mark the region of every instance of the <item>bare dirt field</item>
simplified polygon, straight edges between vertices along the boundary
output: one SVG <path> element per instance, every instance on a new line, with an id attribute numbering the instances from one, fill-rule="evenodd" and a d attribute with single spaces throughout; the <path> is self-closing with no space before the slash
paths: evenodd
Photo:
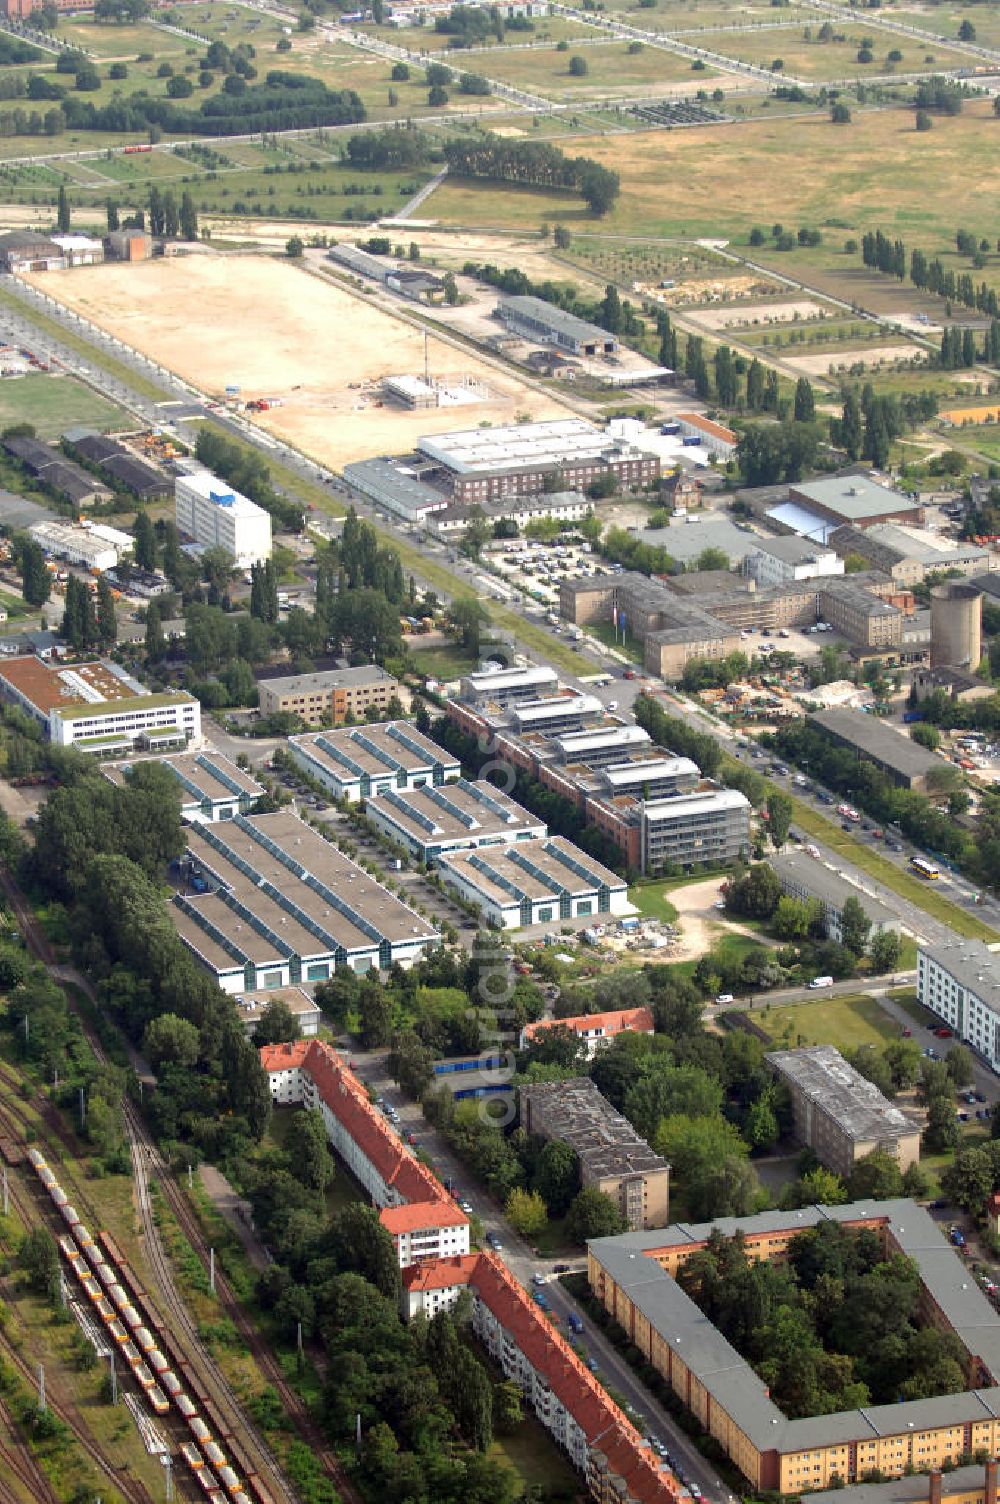
<path id="1" fill-rule="evenodd" d="M 757 274 L 732 273 L 706 278 L 686 278 L 666 288 L 652 284 L 637 284 L 637 290 L 668 306 L 681 307 L 702 302 L 725 304 L 748 298 L 761 296 L 777 290 L 778 285 Z M 727 310 L 720 310 L 719 317 L 727 317 Z"/>
<path id="2" fill-rule="evenodd" d="M 360 296 L 285 262 L 261 256 L 199 256 L 44 274 L 45 291 L 213 396 L 221 397 L 227 384 L 238 386 L 244 400 L 254 396 L 281 397 L 281 407 L 258 418 L 263 426 L 328 465 L 411 449 L 422 434 L 512 421 L 522 411 L 537 419 L 567 415 L 565 407 L 470 353 L 429 334 L 428 362 L 433 377 L 470 375 L 487 384 L 491 399 L 472 405 L 411 412 L 382 406 L 359 386 L 390 374 L 421 373 L 424 367 L 424 333 L 379 306 L 382 298 Z"/>
<path id="3" fill-rule="evenodd" d="M 863 349 L 839 349 L 811 355 L 797 356 L 783 355 L 784 363 L 809 376 L 825 376 L 831 371 L 863 363 L 866 368 L 875 368 L 902 360 L 914 360 L 927 361 L 927 351 L 922 347 L 912 344 L 895 344 Z"/>
<path id="4" fill-rule="evenodd" d="M 678 918 L 675 922 L 681 936 L 679 946 L 672 950 L 670 956 L 671 962 L 681 962 L 699 958 L 711 949 L 714 942 L 724 934 L 751 935 L 765 945 L 769 942 L 742 925 L 732 921 L 714 907 L 721 891 L 722 879 L 716 876 L 669 892 L 669 899 L 677 911 Z"/>
<path id="5" fill-rule="evenodd" d="M 793 301 L 758 304 L 734 309 L 691 309 L 691 315 L 707 327 L 716 330 L 749 326 L 799 322 L 821 319 L 830 316 L 831 310 L 811 300 Z"/>

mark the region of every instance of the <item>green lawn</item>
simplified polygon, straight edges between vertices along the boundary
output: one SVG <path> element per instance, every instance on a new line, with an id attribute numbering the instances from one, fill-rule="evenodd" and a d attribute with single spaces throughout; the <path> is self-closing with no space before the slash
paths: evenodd
<path id="1" fill-rule="evenodd" d="M 843 1050 L 867 1044 L 878 1046 L 900 1037 L 900 1030 L 874 999 L 859 995 L 829 998 L 802 1004 L 751 1010 L 755 1022 L 767 1032 L 776 1045 L 794 1047 L 822 1044 L 829 1044 Z"/>
<path id="2" fill-rule="evenodd" d="M 475 656 L 465 653 L 456 645 L 436 645 L 425 647 L 421 646 L 423 638 L 411 636 L 405 639 L 414 671 L 419 674 L 445 681 L 456 679 L 473 672 L 478 668 L 478 660 Z"/>
<path id="3" fill-rule="evenodd" d="M 639 911 L 645 917 L 667 923 L 673 923 L 677 917 L 677 910 L 670 901 L 667 895 L 672 886 L 679 886 L 678 882 L 665 882 L 655 881 L 651 883 L 637 883 L 628 890 L 628 899 Z M 690 882 L 690 878 L 684 878 L 679 881 L 685 885 Z"/>
<path id="4" fill-rule="evenodd" d="M 521 52 L 508 49 L 490 54 L 476 63 L 488 76 L 546 96 L 571 94 L 576 97 L 638 89 L 644 92 L 654 85 L 671 85 L 692 77 L 692 59 L 671 53 L 659 47 L 643 47 L 641 51 L 630 53 L 626 42 L 585 46 L 575 55 L 571 46 L 567 51 L 543 48 Z M 587 73 L 578 77 L 569 71 L 570 60 L 575 56 L 583 58 L 587 67 Z M 700 79 L 716 76 L 716 70 L 707 67 L 693 75 Z"/>
<path id="5" fill-rule="evenodd" d="M 4 379 L 0 385 L 0 427 L 26 422 L 32 423 L 41 438 L 55 438 L 74 424 L 85 424 L 103 431 L 134 427 L 134 420 L 121 410 L 71 377 L 33 373 L 23 377 Z"/>
<path id="6" fill-rule="evenodd" d="M 702 33 L 696 43 L 706 50 L 768 68 L 777 60 L 783 61 L 785 75 L 809 81 L 850 78 L 864 80 L 866 76 L 890 72 L 922 71 L 967 66 L 968 59 L 945 45 L 926 44 L 853 21 L 851 28 L 839 32 L 845 40 L 822 43 L 805 39 L 804 30 L 784 29 L 778 31 Z M 872 43 L 873 62 L 861 64 L 857 55 L 864 38 Z M 887 54 L 894 50 L 903 52 L 903 62 L 894 64 L 888 63 Z"/>
<path id="7" fill-rule="evenodd" d="M 837 826 L 797 799 L 793 799 L 796 825 L 829 846 L 851 863 L 867 872 L 920 909 L 948 925 L 963 937 L 983 939 L 988 942 L 1000 941 L 1000 933 L 975 916 L 967 913 L 942 895 L 935 887 L 899 868 L 882 855 L 842 832 Z"/>
<path id="8" fill-rule="evenodd" d="M 504 1458 L 521 1481 L 519 1496 L 523 1496 L 530 1489 L 537 1489 L 543 1497 L 573 1499 L 580 1493 L 580 1480 L 569 1461 L 533 1416 L 526 1414 L 525 1419 L 514 1434 L 498 1437 L 491 1446 L 490 1455 L 494 1460 Z"/>

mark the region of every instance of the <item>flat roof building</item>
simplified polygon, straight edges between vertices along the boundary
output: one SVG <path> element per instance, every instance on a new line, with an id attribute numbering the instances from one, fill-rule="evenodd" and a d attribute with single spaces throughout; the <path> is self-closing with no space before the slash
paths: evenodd
<path id="1" fill-rule="evenodd" d="M 654 1152 L 626 1118 L 614 1109 L 588 1076 L 559 1081 L 521 1085 L 518 1090 L 521 1124 L 528 1133 L 565 1142 L 578 1154 L 582 1186 L 597 1188 L 615 1200 L 630 1230 L 662 1226 L 668 1221 L 670 1163 Z"/>
<path id="2" fill-rule="evenodd" d="M 700 771 L 695 763 L 686 757 L 645 756 L 633 760 L 604 766 L 599 772 L 598 781 L 602 784 L 609 798 L 614 798 L 624 794 L 631 794 L 642 798 L 648 802 L 694 792 L 700 780 Z"/>
<path id="3" fill-rule="evenodd" d="M 271 553 L 271 517 L 266 511 L 205 469 L 178 476 L 175 481 L 175 513 L 178 530 L 204 548 L 220 547 L 233 556 L 237 567 L 246 569 L 269 558 Z"/>
<path id="4" fill-rule="evenodd" d="M 511 723 L 518 732 L 541 731 L 549 735 L 581 730 L 587 723 L 603 717 L 606 713 L 603 703 L 594 695 L 566 693 L 543 698 L 517 701 L 511 712 Z"/>
<path id="5" fill-rule="evenodd" d="M 303 1039 L 315 1037 L 318 1033 L 323 1014 L 312 998 L 299 987 L 273 988 L 265 991 L 236 993 L 232 997 L 247 1036 L 252 1037 L 256 1027 L 272 1003 L 281 1003 L 286 1006 L 297 1024 Z"/>
<path id="6" fill-rule="evenodd" d="M 382 715 L 388 711 L 391 699 L 399 697 L 399 681 L 378 664 L 358 667 L 260 679 L 258 683 L 259 704 L 262 715 L 281 713 L 295 715 L 308 726 L 339 725 L 350 715 L 362 720 L 371 708 Z"/>
<path id="7" fill-rule="evenodd" d="M 888 522 L 864 528 L 846 525 L 832 532 L 829 542 L 843 558 L 851 554 L 861 555 L 872 568 L 885 573 L 898 583 L 909 586 L 921 583 L 928 572 L 953 569 L 968 577 L 989 570 L 989 551 L 970 542 L 949 546 L 950 541 Z"/>
<path id="8" fill-rule="evenodd" d="M 47 555 L 100 573 L 113 568 L 118 564 L 120 551 L 117 547 L 86 529 L 67 522 L 48 520 L 30 525 L 28 533 Z"/>
<path id="9" fill-rule="evenodd" d="M 550 836 L 512 843 L 446 851 L 435 860 L 442 883 L 465 901 L 475 904 L 485 922 L 504 929 L 624 913 L 629 907 L 626 882 L 563 837 Z"/>
<path id="10" fill-rule="evenodd" d="M 441 787 L 426 786 L 406 791 L 390 790 L 368 800 L 365 815 L 381 832 L 421 862 L 433 864 L 445 853 L 544 838 L 547 833 L 546 825 L 490 782 L 473 782 L 460 778 Z"/>
<path id="11" fill-rule="evenodd" d="M 908 1200 L 807 1207 L 698 1224 L 684 1224 L 589 1241 L 588 1272 L 591 1290 L 702 1427 L 710 1433 L 754 1489 L 793 1497 L 840 1483 L 852 1486 L 868 1475 L 896 1477 L 915 1470 L 955 1464 L 970 1448 L 993 1456 L 1000 1444 L 1000 1318 L 925 1209 Z M 740 1233 L 749 1259 L 783 1260 L 795 1238 L 824 1222 L 876 1233 L 884 1259 L 899 1253 L 916 1262 L 921 1290 L 919 1303 L 923 1321 L 957 1337 L 965 1350 L 970 1387 L 963 1392 L 793 1419 L 787 1418 L 770 1397 L 769 1388 L 675 1280 L 678 1271 L 691 1255 L 704 1249 L 713 1231 L 729 1238 Z"/>
<path id="12" fill-rule="evenodd" d="M 641 871 L 654 875 L 668 868 L 684 869 L 700 864 L 724 865 L 747 856 L 750 845 L 750 802 L 736 789 L 719 789 L 644 803 L 642 807 L 641 835 L 642 851 Z"/>
<path id="13" fill-rule="evenodd" d="M 29 656 L 0 660 L 0 693 L 7 701 L 18 704 L 44 727 L 54 745 L 72 745 L 99 756 L 122 755 L 140 747 L 157 750 L 183 747 L 201 739 L 200 701 L 185 691 L 151 693 L 112 661 L 104 660 L 66 666 Z"/>
<path id="14" fill-rule="evenodd" d="M 616 336 L 600 327 L 577 317 L 538 297 L 537 296 L 501 296 L 495 311 L 497 316 L 504 324 L 531 339 L 540 339 L 576 355 L 615 354 L 620 346 Z"/>
<path id="15" fill-rule="evenodd" d="M 213 748 L 194 753 L 154 759 L 173 775 L 181 788 L 181 816 L 185 821 L 212 823 L 250 812 L 264 792 L 262 785 L 230 759 Z M 135 768 L 147 760 L 141 760 L 109 765 L 104 770 L 105 776 L 120 786 L 124 786 Z"/>
<path id="16" fill-rule="evenodd" d="M 842 938 L 841 923 L 843 907 L 848 898 L 855 898 L 861 905 L 872 926 L 872 934 L 883 930 L 900 932 L 901 923 L 897 915 L 877 899 L 859 890 L 838 873 L 809 855 L 797 851 L 778 853 L 769 859 L 769 864 L 777 875 L 784 893 L 800 900 L 817 899 L 823 906 L 828 937 L 839 943 Z"/>
<path id="17" fill-rule="evenodd" d="M 287 750 L 299 767 L 328 791 L 334 799 L 355 803 L 391 790 L 407 791 L 428 785 L 437 786 L 460 777 L 460 762 L 408 722 L 391 721 L 290 737 Z"/>
<path id="18" fill-rule="evenodd" d="M 553 748 L 560 762 L 571 764 L 582 763 L 593 769 L 620 762 L 631 753 L 653 747 L 649 734 L 642 727 L 625 725 L 575 733 L 568 733 L 552 738 Z"/>
<path id="19" fill-rule="evenodd" d="M 456 501 L 479 502 L 541 492 L 557 477 L 561 489 L 585 490 L 592 484 L 608 476 L 622 489 L 655 481 L 661 468 L 658 457 L 577 417 L 533 423 L 464 430 L 420 439 L 420 452 L 439 464 Z"/>
<path id="20" fill-rule="evenodd" d="M 370 459 L 349 463 L 342 468 L 344 477 L 352 487 L 377 505 L 409 522 L 419 522 L 449 506 L 449 497 L 425 484 L 405 462 L 393 463 L 383 459 Z"/>
<path id="21" fill-rule="evenodd" d="M 957 939 L 942 944 L 920 947 L 918 951 L 917 999 L 986 1061 L 992 1070 L 1000 1074 L 1000 954 L 993 951 L 982 940 Z"/>
<path id="22" fill-rule="evenodd" d="M 825 548 L 793 535 L 777 537 L 754 536 L 743 562 L 743 572 L 759 586 L 767 587 L 797 580 L 844 574 L 844 562 L 832 548 Z"/>
<path id="23" fill-rule="evenodd" d="M 860 474 L 850 474 L 806 482 L 797 482 L 789 486 L 789 500 L 802 506 L 810 512 L 840 524 L 855 524 L 863 527 L 878 523 L 897 521 L 923 523 L 923 508 L 899 493 Z"/>
<path id="24" fill-rule="evenodd" d="M 545 691 L 554 692 L 559 684 L 556 672 L 548 666 L 532 666 L 524 668 L 510 668 L 473 673 L 461 679 L 461 693 L 463 699 L 474 705 L 490 705 L 503 710 L 515 702 L 536 700 Z"/>
<path id="25" fill-rule="evenodd" d="M 942 765 L 941 759 L 875 717 L 860 711 L 845 709 L 830 709 L 811 715 L 808 721 L 837 744 L 853 751 L 858 758 L 872 763 L 883 771 L 897 786 L 922 790 L 928 773 Z"/>
<path id="26" fill-rule="evenodd" d="M 858 1160 L 878 1150 L 891 1156 L 903 1171 L 919 1161 L 921 1127 L 885 1098 L 878 1088 L 845 1060 L 838 1050 L 829 1045 L 768 1053 L 765 1057 L 790 1093 L 796 1140 L 813 1150 L 820 1162 L 843 1179 L 848 1178 Z"/>
<path id="27" fill-rule="evenodd" d="M 186 827 L 188 869 L 200 890 L 175 893 L 171 915 L 181 939 L 228 993 L 252 991 L 326 980 L 344 967 L 360 975 L 372 968 L 387 970 L 392 964 L 410 965 L 439 941 L 436 930 L 298 817 L 284 810 L 274 814 L 242 816 L 213 824 L 193 824 Z"/>

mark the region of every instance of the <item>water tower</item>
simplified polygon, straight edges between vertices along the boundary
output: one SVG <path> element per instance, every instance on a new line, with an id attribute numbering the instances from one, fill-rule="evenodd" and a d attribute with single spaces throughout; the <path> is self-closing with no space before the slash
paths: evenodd
<path id="1" fill-rule="evenodd" d="M 976 673 L 982 654 L 981 638 L 982 596 L 980 591 L 973 583 L 953 581 L 931 588 L 931 667 L 948 667 L 964 669 L 972 673 Z"/>

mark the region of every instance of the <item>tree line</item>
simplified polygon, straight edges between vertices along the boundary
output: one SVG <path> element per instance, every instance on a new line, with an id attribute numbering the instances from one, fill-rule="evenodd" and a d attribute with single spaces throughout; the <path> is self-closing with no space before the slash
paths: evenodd
<path id="1" fill-rule="evenodd" d="M 929 258 L 920 248 L 913 248 L 908 261 L 906 247 L 902 239 L 891 239 L 879 230 L 863 234 L 861 245 L 863 265 L 903 281 L 908 277 L 914 286 L 963 305 L 994 318 L 1000 314 L 997 291 L 984 281 L 976 285 L 971 274 L 947 268 L 938 256 Z M 979 242 L 967 231 L 959 230 L 956 235 L 956 245 L 959 253 L 969 255 L 977 269 L 985 265 L 985 257 L 990 247 L 988 241 Z"/>
<path id="2" fill-rule="evenodd" d="M 449 169 L 457 176 L 512 183 L 518 185 L 579 192 L 595 215 L 605 215 L 613 206 L 620 192 L 620 179 L 617 173 L 586 157 L 569 158 L 559 148 L 543 142 L 511 140 L 490 134 L 481 137 L 467 138 L 445 144 L 443 151 Z"/>
<path id="3" fill-rule="evenodd" d="M 196 457 L 208 468 L 269 513 L 276 527 L 288 531 L 301 532 L 304 522 L 302 507 L 278 493 L 271 480 L 268 466 L 254 451 L 234 443 L 206 425 L 200 425 L 195 448 Z"/>

